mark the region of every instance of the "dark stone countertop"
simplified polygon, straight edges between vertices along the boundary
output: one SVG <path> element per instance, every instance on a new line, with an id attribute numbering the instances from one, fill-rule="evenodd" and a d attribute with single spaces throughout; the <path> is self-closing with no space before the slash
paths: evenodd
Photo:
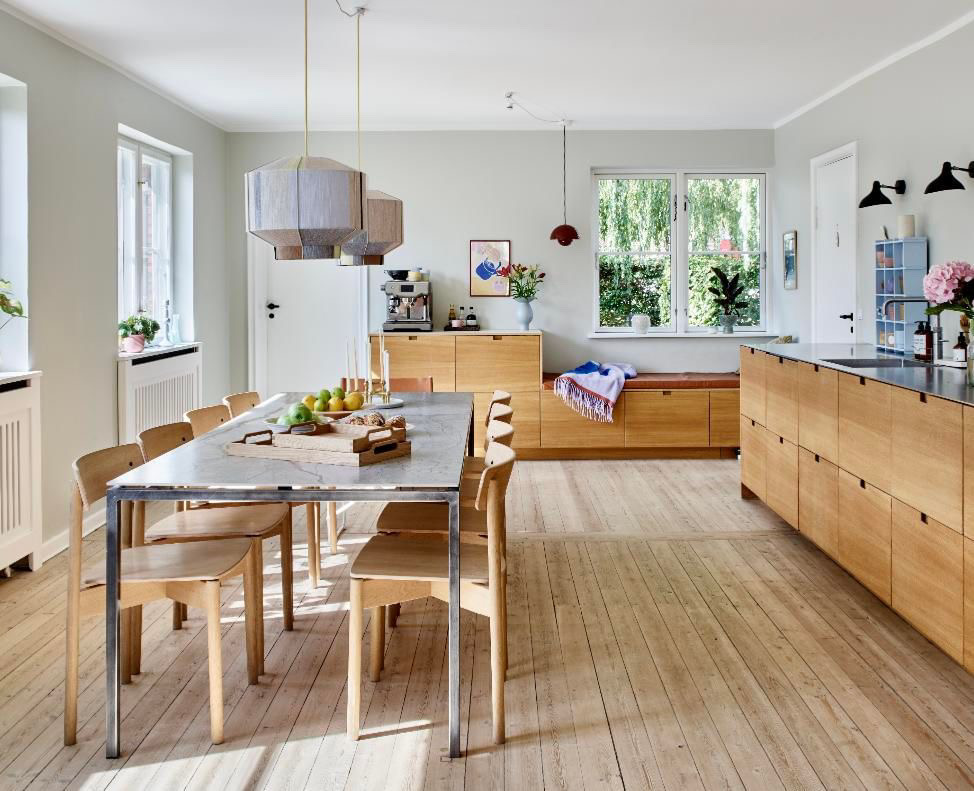
<path id="1" fill-rule="evenodd" d="M 966 385 L 966 371 L 957 368 L 929 365 L 914 367 L 856 368 L 826 361 L 832 359 L 877 359 L 912 360 L 901 356 L 879 353 L 874 346 L 867 344 L 761 344 L 749 343 L 743 345 L 788 359 L 818 365 L 852 375 L 866 378 L 942 398 L 974 407 L 974 388 Z"/>

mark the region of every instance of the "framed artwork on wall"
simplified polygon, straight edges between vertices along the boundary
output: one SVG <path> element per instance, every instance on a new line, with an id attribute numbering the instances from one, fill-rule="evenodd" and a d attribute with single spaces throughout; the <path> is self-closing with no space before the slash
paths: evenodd
<path id="1" fill-rule="evenodd" d="M 499 273 L 511 264 L 511 242 L 507 240 L 471 240 L 469 251 L 470 283 L 470 297 L 506 297 L 510 296 L 510 284 L 508 278 Z"/>
<path id="2" fill-rule="evenodd" d="M 797 289 L 797 230 L 784 232 L 783 237 L 782 259 L 783 261 L 783 288 L 787 290 L 792 290 Z"/>

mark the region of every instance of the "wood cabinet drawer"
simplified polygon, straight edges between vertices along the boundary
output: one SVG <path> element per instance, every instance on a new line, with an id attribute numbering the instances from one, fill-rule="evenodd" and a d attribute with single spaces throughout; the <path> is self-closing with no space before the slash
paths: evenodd
<path id="1" fill-rule="evenodd" d="M 453 392 L 455 388 L 455 337 L 429 333 L 421 334 L 385 336 L 385 347 L 390 359 L 390 374 L 392 378 L 433 377 L 433 391 L 444 392 Z M 377 378 L 379 374 L 379 342 L 377 337 L 371 337 L 372 358 L 372 376 Z"/>
<path id="2" fill-rule="evenodd" d="M 893 386 L 849 374 L 838 374 L 839 419 L 838 428 L 839 456 L 838 465 L 852 474 L 867 481 L 887 493 L 891 493 L 892 415 L 891 403 Z"/>
<path id="3" fill-rule="evenodd" d="M 764 436 L 766 447 L 766 504 L 792 527 L 799 528 L 799 493 L 798 489 L 799 471 L 798 446 L 766 429 Z"/>
<path id="4" fill-rule="evenodd" d="M 966 537 L 974 539 L 974 408 L 965 407 L 963 411 L 964 435 L 964 501 L 963 505 L 964 513 L 964 533 Z M 972 650 L 974 652 L 974 632 L 971 632 Z M 972 587 L 974 587 L 974 579 L 972 579 Z"/>
<path id="5" fill-rule="evenodd" d="M 895 387 L 892 396 L 892 421 L 894 438 L 892 444 L 892 487 L 890 491 L 894 497 L 959 532 L 963 532 L 963 407 L 957 403 Z"/>
<path id="6" fill-rule="evenodd" d="M 752 419 L 742 415 L 740 433 L 740 472 L 742 485 L 751 491 L 755 496 L 764 501 L 766 497 L 767 471 L 767 449 L 765 437 L 765 428 Z"/>
<path id="7" fill-rule="evenodd" d="M 773 355 L 766 355 L 765 366 L 766 394 L 766 429 L 794 444 L 798 443 L 798 381 L 799 363 Z"/>
<path id="8" fill-rule="evenodd" d="M 534 393 L 522 392 L 512 393 L 511 407 L 514 411 L 512 425 L 515 431 L 512 448 L 540 448 L 540 391 Z M 482 455 L 486 431 L 485 420 L 493 391 L 489 393 L 474 393 L 474 439 L 476 455 Z"/>
<path id="9" fill-rule="evenodd" d="M 799 530 L 830 556 L 837 557 L 838 549 L 838 468 L 824 458 L 800 447 L 799 452 Z"/>
<path id="10" fill-rule="evenodd" d="M 964 616 L 965 620 L 964 629 L 964 643 L 965 649 L 964 664 L 968 671 L 974 672 L 974 540 L 964 537 L 964 561 L 965 565 L 964 578 Z"/>
<path id="11" fill-rule="evenodd" d="M 964 641 L 964 538 L 960 533 L 894 498 L 892 513 L 892 606 L 920 631 L 957 661 L 963 661 Z"/>
<path id="12" fill-rule="evenodd" d="M 891 603 L 892 500 L 890 495 L 841 469 L 838 472 L 838 562 L 887 605 Z"/>
<path id="13" fill-rule="evenodd" d="M 834 463 L 838 463 L 838 371 L 810 364 L 800 363 L 798 370 L 798 444 Z"/>
<path id="14" fill-rule="evenodd" d="M 766 395 L 765 362 L 767 355 L 762 352 L 743 346 L 740 349 L 740 377 L 741 381 L 740 394 L 741 413 L 762 425 L 766 425 Z"/>
<path id="15" fill-rule="evenodd" d="M 633 391 L 626 394 L 627 404 L 625 414 L 625 447 L 668 447 L 672 448 L 705 447 L 709 446 L 709 392 L 700 390 L 672 391 Z"/>
<path id="16" fill-rule="evenodd" d="M 740 446 L 740 391 L 736 389 L 710 391 L 709 399 L 710 403 L 710 439 L 709 443 L 711 447 L 726 447 L 735 448 Z"/>
<path id="17" fill-rule="evenodd" d="M 540 393 L 541 415 L 541 448 L 620 448 L 624 446 L 625 430 L 625 416 L 629 394 L 624 392 L 614 406 L 613 423 L 603 423 L 591 420 L 570 409 L 553 391 L 545 390 Z"/>
<path id="18" fill-rule="evenodd" d="M 455 383 L 457 392 L 493 392 L 496 388 L 511 392 L 524 391 L 537 392 L 541 385 L 541 345 L 540 336 L 532 335 L 482 335 L 456 338 L 456 376 Z"/>

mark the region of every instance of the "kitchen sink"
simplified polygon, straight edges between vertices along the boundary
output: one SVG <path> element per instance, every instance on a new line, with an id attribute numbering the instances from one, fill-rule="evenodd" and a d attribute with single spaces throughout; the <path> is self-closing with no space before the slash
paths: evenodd
<path id="1" fill-rule="evenodd" d="M 839 365 L 851 368 L 904 368 L 927 367 L 926 363 L 908 359 L 882 358 L 850 358 L 846 359 L 823 359 L 823 362 Z"/>

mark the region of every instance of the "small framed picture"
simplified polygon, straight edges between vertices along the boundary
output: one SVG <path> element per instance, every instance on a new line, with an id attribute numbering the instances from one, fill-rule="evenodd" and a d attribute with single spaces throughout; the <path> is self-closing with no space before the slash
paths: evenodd
<path id="1" fill-rule="evenodd" d="M 511 264 L 511 242 L 507 240 L 471 240 L 469 257 L 470 277 L 470 297 L 510 297 L 510 283 L 508 277 L 501 274 Z"/>
<path id="2" fill-rule="evenodd" d="M 783 263 L 783 288 L 787 290 L 792 290 L 797 289 L 797 231 L 793 230 L 783 233 L 783 253 L 782 257 Z"/>

